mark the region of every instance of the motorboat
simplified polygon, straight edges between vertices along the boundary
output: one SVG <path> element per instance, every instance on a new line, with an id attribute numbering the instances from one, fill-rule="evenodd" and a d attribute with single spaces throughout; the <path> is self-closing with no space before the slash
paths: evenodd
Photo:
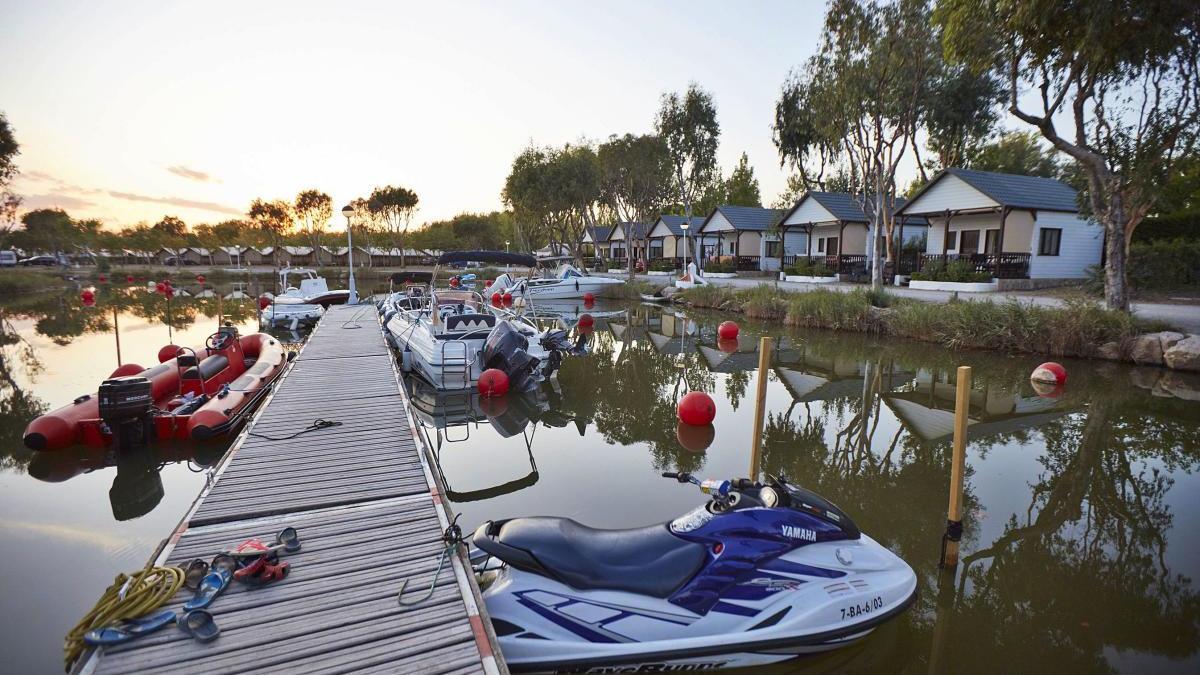
<path id="1" fill-rule="evenodd" d="M 514 298 L 524 298 L 528 300 L 571 299 L 583 298 L 589 295 L 596 298 L 612 295 L 615 289 L 625 284 L 624 280 L 609 277 L 589 275 L 569 263 L 563 262 L 552 274 L 519 278 L 508 272 L 499 275 L 490 287 L 491 292 L 510 292 Z"/>
<path id="2" fill-rule="evenodd" d="M 506 662 L 513 671 L 596 672 L 658 672 L 728 668 L 775 663 L 852 644 L 904 611 L 916 598 L 917 579 L 909 564 L 859 530 L 847 514 L 825 499 L 782 478 L 771 477 L 764 483 L 747 479 L 701 481 L 687 473 L 663 473 L 664 477 L 695 485 L 710 496 L 707 503 L 671 521 L 628 530 L 596 530 L 566 518 L 530 517 L 485 522 L 474 532 L 471 559 Z"/>
<path id="3" fill-rule="evenodd" d="M 260 324 L 273 327 L 286 327 L 295 330 L 299 325 L 312 325 L 323 316 L 324 310 L 331 305 L 347 303 L 350 294 L 350 290 L 330 290 L 325 279 L 312 270 L 305 268 L 284 268 L 279 271 L 279 288 L 284 290 L 278 295 L 264 294 L 260 303 Z"/>
<path id="4" fill-rule="evenodd" d="M 520 390 L 529 388 L 552 376 L 560 362 L 562 353 L 571 349 L 563 330 L 540 330 L 535 324 L 516 315 L 501 316 L 491 312 L 479 292 L 466 288 L 436 288 L 437 271 L 445 264 L 474 261 L 485 263 L 535 266 L 536 259 L 528 255 L 485 251 L 445 252 L 439 259 L 429 285 L 419 288 L 411 286 L 399 295 L 394 293 L 385 300 L 381 315 L 391 342 L 399 352 L 401 371 L 419 373 L 438 389 L 463 389 L 475 386 L 482 371 L 493 367 L 504 370 L 510 379 L 510 388 Z"/>
<path id="5" fill-rule="evenodd" d="M 160 364 L 147 368 L 131 362 L 120 366 L 102 383 L 96 393 L 80 395 L 72 403 L 33 419 L 22 436 L 26 446 L 33 450 L 56 451 L 78 445 L 100 448 L 128 449 L 174 440 L 204 440 L 229 433 L 241 424 L 265 396 L 276 378 L 282 373 L 289 359 L 282 344 L 273 336 L 261 333 L 240 336 L 236 328 L 228 323 L 209 337 L 203 347 L 193 348 L 165 345 L 158 353 Z"/>

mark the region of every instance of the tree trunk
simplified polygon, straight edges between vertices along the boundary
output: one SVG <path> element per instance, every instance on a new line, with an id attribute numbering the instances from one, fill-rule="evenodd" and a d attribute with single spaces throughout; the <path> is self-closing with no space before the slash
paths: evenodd
<path id="1" fill-rule="evenodd" d="M 880 221 L 879 214 L 876 212 L 874 225 L 872 229 L 870 246 L 871 284 L 873 291 L 881 291 L 883 284 L 883 277 L 882 260 L 883 256 L 882 249 L 883 237 L 881 236 L 883 224 Z"/>
<path id="2" fill-rule="evenodd" d="M 1106 306 L 1110 309 L 1128 312 L 1130 308 L 1129 288 L 1127 272 L 1128 247 L 1126 241 L 1126 213 L 1121 196 L 1114 194 L 1104 225 L 1106 234 L 1105 240 L 1107 263 L 1105 267 L 1105 279 L 1104 286 Z"/>

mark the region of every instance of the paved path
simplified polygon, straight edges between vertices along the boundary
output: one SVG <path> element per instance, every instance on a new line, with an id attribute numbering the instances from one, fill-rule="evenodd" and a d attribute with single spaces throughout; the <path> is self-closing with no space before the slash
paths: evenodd
<path id="1" fill-rule="evenodd" d="M 331 307 L 310 337 L 297 359 L 230 453 L 157 559 L 159 564 L 184 565 L 193 558 L 210 559 L 214 553 L 254 536 L 269 540 L 284 526 L 296 527 L 303 549 L 283 557 L 292 565 L 287 579 L 259 589 L 234 582 L 210 608 L 222 632 L 216 641 L 203 645 L 171 627 L 102 653 L 87 666 L 96 673 L 395 672 L 500 674 L 506 672 L 488 633 L 473 575 L 458 555 L 437 574 L 447 519 L 432 472 L 412 434 L 407 403 L 372 305 Z M 435 583 L 431 597 L 415 607 L 399 606 L 396 592 L 407 579 L 406 599 L 418 599 Z M 281 441 L 318 418 L 343 424 Z M 190 594 L 183 591 L 169 607 L 178 608 Z"/>
<path id="2" fill-rule="evenodd" d="M 1133 303 L 1134 314 L 1142 319 L 1165 322 L 1184 332 L 1200 334 L 1200 304 Z M 803 292 L 821 288 L 845 292 L 864 287 L 866 285 L 849 283 L 813 284 L 774 281 L 767 278 L 733 278 L 729 279 L 710 279 L 713 284 L 745 288 L 767 283 L 791 292 Z M 958 293 L 959 299 L 970 300 L 1016 301 L 1040 306 L 1057 307 L 1065 305 L 1066 301 L 1060 298 L 1038 295 L 1027 292 L 995 292 L 991 293 Z M 888 292 L 898 296 L 930 302 L 947 302 L 953 294 L 949 292 L 920 290 L 903 287 L 887 287 Z M 667 277 L 637 275 L 639 279 L 660 284 L 666 283 Z M 624 275 L 608 275 L 620 278 Z"/>

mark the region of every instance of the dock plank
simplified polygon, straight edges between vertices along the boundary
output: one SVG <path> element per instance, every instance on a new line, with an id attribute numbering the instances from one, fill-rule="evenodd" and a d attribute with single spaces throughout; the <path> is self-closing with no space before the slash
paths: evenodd
<path id="1" fill-rule="evenodd" d="M 275 669 L 300 673 L 388 672 L 423 673 L 507 673 L 497 647 L 471 628 L 479 591 L 457 555 L 438 573 L 445 517 L 430 480 L 434 468 L 425 463 L 408 421 L 405 401 L 373 306 L 330 308 L 180 528 L 159 564 L 183 565 L 195 558 L 205 559 L 250 537 L 270 540 L 285 526 L 298 528 L 302 550 L 284 556 L 291 570 L 287 579 L 259 589 L 234 582 L 209 608 L 222 631 L 218 640 L 202 645 L 176 629 L 165 629 L 135 641 L 98 651 L 90 663 L 94 673 L 237 673 Z M 413 608 L 400 605 L 396 595 L 406 582 L 405 598 L 418 598 L 433 588 L 430 599 Z M 318 418 L 342 423 L 338 426 L 310 431 L 286 440 Z M 174 601 L 180 606 L 191 594 L 181 591 Z"/>

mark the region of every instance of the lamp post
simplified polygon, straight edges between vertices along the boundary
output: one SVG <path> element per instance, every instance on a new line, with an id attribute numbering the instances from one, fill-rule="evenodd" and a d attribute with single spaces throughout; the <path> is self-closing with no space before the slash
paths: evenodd
<path id="1" fill-rule="evenodd" d="M 685 218 L 681 224 L 681 228 L 684 234 L 684 267 L 683 271 L 685 275 L 688 274 L 688 252 L 689 244 L 688 239 L 689 219 Z"/>
<path id="2" fill-rule="evenodd" d="M 506 239 L 505 243 L 506 247 L 506 253 L 510 252 L 509 251 L 510 241 Z M 510 272 L 510 264 L 506 264 L 506 272 Z"/>
<path id="3" fill-rule="evenodd" d="M 347 228 L 349 280 L 349 296 L 347 302 L 350 304 L 357 304 L 359 300 L 356 288 L 353 266 L 353 250 L 351 224 L 351 218 L 355 213 L 355 209 L 350 205 L 345 205 L 341 211 L 346 218 Z"/>

